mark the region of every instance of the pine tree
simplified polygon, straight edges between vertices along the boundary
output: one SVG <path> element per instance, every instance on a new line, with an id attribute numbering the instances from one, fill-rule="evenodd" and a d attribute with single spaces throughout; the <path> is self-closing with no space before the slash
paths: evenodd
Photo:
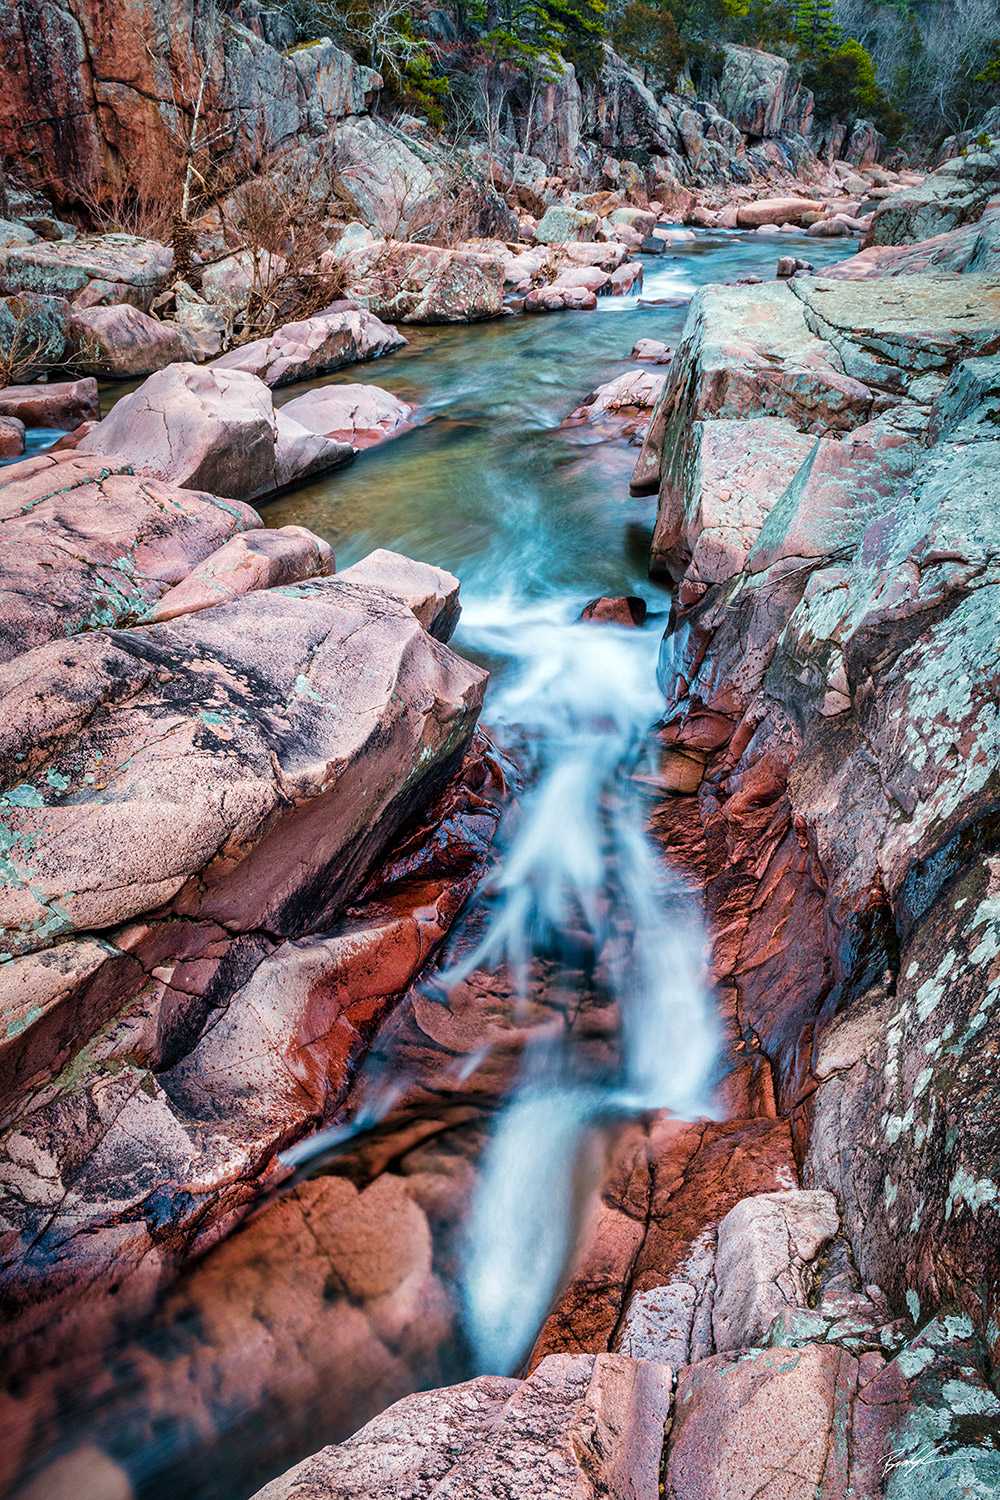
<path id="1" fill-rule="evenodd" d="M 842 33 L 834 17 L 832 0 L 798 0 L 795 13 L 795 31 L 810 53 L 826 54 L 835 51 L 842 41 Z"/>

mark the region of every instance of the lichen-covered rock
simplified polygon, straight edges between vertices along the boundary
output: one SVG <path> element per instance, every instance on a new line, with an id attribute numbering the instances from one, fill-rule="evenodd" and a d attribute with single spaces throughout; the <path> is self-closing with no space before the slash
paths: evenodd
<path id="1" fill-rule="evenodd" d="M 0 294 L 30 293 L 64 298 L 82 308 L 106 302 L 125 303 L 146 312 L 168 278 L 174 262 L 170 248 L 158 242 L 123 234 L 105 234 L 55 242 L 42 240 L 0 251 Z"/>
<path id="2" fill-rule="evenodd" d="M 64 299 L 31 293 L 23 295 L 0 296 L 0 351 L 8 358 L 22 380 L 32 380 L 44 374 L 52 366 L 59 363 L 66 355 L 70 312 L 69 306 Z"/>
<path id="3" fill-rule="evenodd" d="M 390 353 L 406 344 L 407 340 L 368 311 L 346 308 L 335 312 L 319 314 L 302 321 L 285 325 L 271 336 L 234 349 L 214 361 L 216 367 L 249 371 L 272 387 L 293 383 L 355 363 Z"/>
<path id="4" fill-rule="evenodd" d="M 471 251 L 387 242 L 350 256 L 351 297 L 380 317 L 392 322 L 433 324 L 478 321 L 500 315 L 503 302 L 504 265 L 499 259 Z"/>
<path id="5" fill-rule="evenodd" d="M 43 454 L 4 470 L 0 493 L 0 661 L 7 661 L 45 642 L 137 619 L 195 567 L 236 533 L 260 525 L 258 514 L 245 505 L 135 477 L 129 464 L 69 453 L 60 461 Z"/>
<path id="6" fill-rule="evenodd" d="M 916 186 L 908 187 L 883 200 L 872 215 L 865 246 L 901 245 L 925 240 L 979 219 L 990 200 L 996 197 L 1000 164 L 1000 142 L 993 141 L 988 149 L 975 148 L 946 162 Z"/>
<path id="7" fill-rule="evenodd" d="M 586 241 L 594 239 L 598 221 L 596 215 L 564 204 L 550 206 L 536 227 L 533 235 L 537 243 L 557 246 L 572 241 Z"/>

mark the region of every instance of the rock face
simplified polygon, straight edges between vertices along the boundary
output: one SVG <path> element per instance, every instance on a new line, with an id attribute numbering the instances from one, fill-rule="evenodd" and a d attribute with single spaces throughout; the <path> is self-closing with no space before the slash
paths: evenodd
<path id="1" fill-rule="evenodd" d="M 789 130 L 803 136 L 808 135 L 813 111 L 813 96 L 793 75 L 786 60 L 748 47 L 726 44 L 723 48 L 724 62 L 719 86 L 718 107 L 722 114 L 748 137 L 773 137 Z"/>
<path id="2" fill-rule="evenodd" d="M 344 1443 L 322 1451 L 261 1490 L 256 1500 L 318 1500 L 334 1494 L 346 1500 L 372 1500 L 390 1493 L 418 1498 L 447 1493 L 459 1500 L 505 1500 L 513 1494 L 548 1500 L 592 1500 L 605 1496 L 623 1499 L 656 1494 L 665 1421 L 670 1407 L 671 1371 L 666 1367 L 613 1355 L 556 1355 L 545 1360 L 525 1382 L 485 1376 L 457 1387 L 406 1397 Z"/>
<path id="3" fill-rule="evenodd" d="M 272 336 L 234 349 L 213 362 L 216 367 L 248 371 L 272 387 L 293 383 L 357 362 L 378 357 L 405 346 L 405 339 L 368 311 L 344 309 L 283 326 Z"/>
<path id="4" fill-rule="evenodd" d="M 313 432 L 274 408 L 269 387 L 247 371 L 178 363 L 158 372 L 118 402 L 109 415 L 79 442 L 77 452 L 124 457 L 137 473 L 182 486 L 202 486 L 222 494 L 248 499 L 270 494 L 288 484 L 347 462 L 355 455 L 348 442 L 336 442 Z"/>

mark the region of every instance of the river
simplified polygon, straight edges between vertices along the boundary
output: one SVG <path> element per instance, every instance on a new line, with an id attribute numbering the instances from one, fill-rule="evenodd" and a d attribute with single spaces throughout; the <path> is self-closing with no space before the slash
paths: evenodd
<path id="1" fill-rule="evenodd" d="M 524 779 L 517 805 L 497 840 L 495 868 L 424 989 L 420 1004 L 438 1004 L 493 969 L 507 976 L 498 993 L 522 1036 L 502 1090 L 485 1113 L 456 1127 L 447 1168 L 472 1185 L 439 1215 L 434 1264 L 450 1297 L 433 1361 L 354 1388 L 360 1345 L 307 1389 L 290 1364 L 284 1389 L 264 1302 L 294 1306 L 295 1254 L 251 1228 L 274 1252 L 254 1250 L 254 1292 L 237 1306 L 228 1297 L 233 1259 L 211 1255 L 151 1328 L 103 1355 L 103 1388 L 76 1402 L 62 1393 L 57 1452 L 88 1440 L 114 1455 L 142 1500 L 238 1500 L 300 1457 L 347 1432 L 408 1388 L 483 1372 L 507 1374 L 522 1366 L 563 1278 L 616 1129 L 642 1112 L 667 1108 L 687 1118 L 711 1112 L 717 1062 L 712 1003 L 702 984 L 703 939 L 696 906 L 645 837 L 647 810 L 634 775 L 649 756 L 649 731 L 663 711 L 654 666 L 671 600 L 646 572 L 656 500 L 629 498 L 628 479 L 639 449 L 562 422 L 594 387 L 631 367 L 630 350 L 641 336 L 677 342 L 690 295 L 701 285 L 753 274 L 772 278 L 778 253 L 793 252 L 821 267 L 854 250 L 855 242 L 706 232 L 647 264 L 641 299 L 601 298 L 597 310 L 408 332 L 409 346 L 387 359 L 336 373 L 315 384 L 367 381 L 389 389 L 421 411 L 416 430 L 263 507 L 267 525 L 306 525 L 333 544 L 340 568 L 381 546 L 448 568 L 462 580 L 463 615 L 452 644 L 492 670 L 483 722 Z M 355 1091 L 365 1130 L 339 1130 L 335 1150 L 360 1148 L 370 1127 L 415 1084 L 447 1114 L 451 1077 L 459 1101 L 497 1061 L 490 1033 L 465 1039 L 455 1069 L 427 1082 L 405 1046 L 405 1017 L 386 1028 Z M 589 598 L 641 594 L 649 610 L 641 629 L 577 622 Z M 320 1138 L 291 1153 L 304 1172 L 329 1170 L 331 1143 Z M 300 1367 L 321 1363 L 304 1298 L 296 1341 Z M 304 391 L 292 386 L 275 394 L 278 404 Z M 426 1179 L 434 1175 L 425 1161 L 409 1168 Z"/>

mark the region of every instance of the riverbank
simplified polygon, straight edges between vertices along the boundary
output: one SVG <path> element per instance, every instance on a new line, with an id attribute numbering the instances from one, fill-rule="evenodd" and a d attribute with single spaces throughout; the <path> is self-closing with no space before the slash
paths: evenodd
<path id="1" fill-rule="evenodd" d="M 3 523 L 33 569 L 8 606 L 9 783 L 6 796 L 12 1106 L 4 1252 L 17 1380 L 5 1418 L 14 1482 L 81 1493 L 241 1495 L 321 1443 L 376 1422 L 269 1493 L 383 1493 L 396 1482 L 422 1493 L 448 1473 L 458 1492 L 502 1492 L 512 1462 L 525 1483 L 559 1465 L 565 1491 L 656 1483 L 667 1420 L 666 1482 L 674 1497 L 760 1491 L 760 1469 L 794 1467 L 809 1491 L 905 1495 L 924 1442 L 948 1457 L 945 1482 L 989 1483 L 991 1284 L 988 1120 L 966 1133 L 951 1115 L 956 1087 L 972 1115 L 989 1102 L 990 632 L 973 628 L 990 586 L 995 320 L 990 275 L 773 279 L 773 249 L 753 240 L 700 234 L 648 277 L 686 310 L 600 298 L 601 310 L 418 334 L 407 348 L 341 374 L 318 377 L 319 394 L 393 394 L 406 424 L 372 449 L 344 426 L 311 434 L 361 457 L 268 505 L 264 513 L 183 486 L 220 448 L 200 391 L 194 448 L 165 443 L 174 478 L 141 477 L 96 444 L 9 470 Z M 469 1226 L 488 1182 L 507 1188 L 472 1249 L 500 1252 L 486 1281 L 537 1301 L 542 1319 L 576 1242 L 575 1269 L 542 1330 L 524 1383 L 489 1363 L 520 1363 L 535 1329 L 486 1355 L 517 1322 L 475 1291 Z M 589 387 L 653 366 L 626 359 L 639 337 L 677 345 L 655 407 L 640 407 L 616 438 L 575 414 Z M 273 416 L 310 393 L 259 382 L 267 403 L 223 431 L 228 474 L 275 464 L 292 431 Z M 595 595 L 641 594 L 649 612 L 639 629 L 577 620 Z M 709 1016 L 695 912 L 704 901 L 718 1037 Z M 375 1416 L 419 1386 L 475 1381 Z M 315 1128 L 347 1127 L 347 1138 L 289 1154 Z M 652 859 L 646 814 L 675 874 L 664 886 Z M 486 687 L 484 722 L 519 769 L 472 732 Z M 635 1018 L 673 1017 L 634 1047 Z M 388 1472 L 383 1433 L 404 1433 Z"/>

